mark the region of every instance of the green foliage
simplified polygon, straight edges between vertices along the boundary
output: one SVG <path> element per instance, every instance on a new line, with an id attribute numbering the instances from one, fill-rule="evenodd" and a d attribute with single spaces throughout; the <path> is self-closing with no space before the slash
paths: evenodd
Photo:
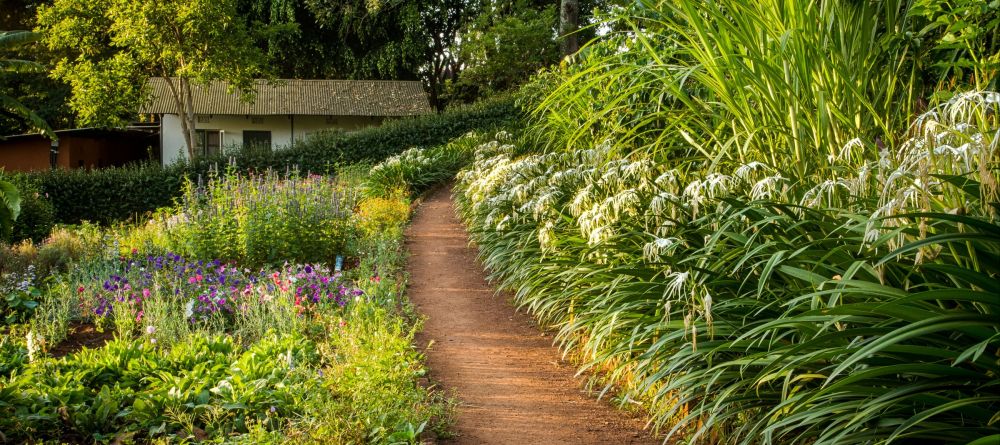
<path id="1" fill-rule="evenodd" d="M 70 439 L 98 441 L 124 437 L 146 438 L 167 437 L 177 440 L 225 436 L 247 432 L 252 424 L 262 424 L 268 429 L 278 429 L 288 419 L 301 415 L 303 403 L 318 387 L 314 377 L 319 361 L 315 343 L 300 335 L 270 336 L 244 351 L 228 337 L 192 337 L 164 352 L 150 351 L 148 345 L 121 338 L 100 349 L 83 351 L 60 360 L 46 359 L 33 364 L 8 380 L 0 390 L 4 401 L 0 425 L 9 440 Z"/>
<path id="2" fill-rule="evenodd" d="M 794 181 L 795 154 L 785 151 L 775 164 L 752 162 L 732 167 L 678 162 L 655 152 L 617 153 L 612 145 L 521 156 L 498 144 L 484 146 L 455 189 L 459 207 L 492 277 L 545 325 L 559 329 L 558 341 L 607 385 L 619 387 L 625 400 L 641 400 L 658 426 L 682 443 L 970 443 L 1000 434 L 996 420 L 1000 399 L 996 386 L 1000 325 L 997 319 L 1000 245 L 997 209 L 1000 156 L 996 143 L 1000 100 L 996 93 L 966 93 L 916 119 L 911 133 L 896 152 L 884 151 L 881 159 L 859 161 L 857 154 L 876 147 L 852 143 L 830 160 L 828 169 Z"/>
<path id="3" fill-rule="evenodd" d="M 38 182 L 29 177 L 22 175 L 13 175 L 8 178 L 20 191 L 20 213 L 15 223 L 8 239 L 14 242 L 25 240 L 40 241 L 47 237 L 52 229 L 55 222 L 55 210 L 53 204 L 43 193 Z M 0 240 L 4 239 L 0 235 Z"/>
<path id="4" fill-rule="evenodd" d="M 37 184 L 40 193 L 44 195 L 54 208 L 56 222 L 75 224 L 85 221 L 105 224 L 115 221 L 127 220 L 161 207 L 170 206 L 181 193 L 184 179 L 188 173 L 187 168 L 175 166 L 165 168 L 152 164 L 125 166 L 90 171 L 81 169 L 55 169 L 22 174 L 30 181 Z"/>
<path id="5" fill-rule="evenodd" d="M 929 64 L 924 70 L 936 72 L 939 88 L 954 88 L 959 85 L 967 84 L 981 90 L 998 90 L 997 76 L 1000 71 L 1000 36 L 997 30 L 1000 25 L 1000 1 L 962 0 L 944 1 L 920 0 L 911 5 L 908 15 L 924 24 L 916 37 L 928 41 L 927 55 L 917 59 L 917 63 L 923 62 Z"/>
<path id="6" fill-rule="evenodd" d="M 331 164 L 347 165 L 368 162 L 379 162 L 410 147 L 430 147 L 444 144 L 457 137 L 470 131 L 494 131 L 520 118 L 521 113 L 510 96 L 498 96 L 471 105 L 453 108 L 439 114 L 387 122 L 380 126 L 348 133 L 336 132 L 320 133 L 284 151 L 277 151 L 268 162 L 278 165 L 298 165 L 301 171 L 326 172 Z"/>
<path id="7" fill-rule="evenodd" d="M 19 99 L 9 95 L 8 90 L 0 91 L 0 108 L 6 112 L 27 121 L 33 127 L 54 139 L 55 135 L 47 122 L 34 111 L 25 106 Z M 28 31 L 0 31 L 0 55 L 5 56 L 4 52 L 11 52 L 16 48 L 39 40 L 42 35 Z M 43 66 L 35 62 L 27 60 L 0 58 L 0 73 L 17 75 L 27 73 L 37 73 L 45 70 Z"/>
<path id="8" fill-rule="evenodd" d="M 0 237 L 4 237 L 12 231 L 14 224 L 20 213 L 20 204 L 21 202 L 19 190 L 11 183 L 4 181 L 0 181 Z"/>
<path id="9" fill-rule="evenodd" d="M 237 14 L 237 0 L 158 1 L 110 0 L 89 1 L 58 0 L 39 9 L 37 30 L 44 34 L 44 43 L 51 51 L 63 55 L 55 64 L 52 76 L 71 85 L 74 94 L 69 104 L 76 112 L 82 125 L 95 126 L 121 126 L 133 120 L 141 104 L 148 99 L 147 82 L 148 77 L 178 77 L 182 87 L 187 81 L 204 84 L 214 80 L 225 80 L 236 89 L 246 92 L 253 81 L 264 73 L 264 55 L 254 44 L 243 17 Z M 175 96 L 179 110 L 187 97 L 181 94 Z"/>
<path id="10" fill-rule="evenodd" d="M 559 60 L 560 54 L 553 28 L 558 19 L 554 5 L 539 9 L 529 8 L 517 8 L 516 12 L 498 17 L 483 13 L 464 35 L 460 51 L 460 58 L 465 66 L 448 93 L 450 100 L 464 102 L 506 91 L 523 83 L 539 70 Z"/>
<path id="11" fill-rule="evenodd" d="M 329 75 L 336 77 L 394 79 L 416 79 L 420 65 L 423 61 L 428 37 L 424 29 L 421 14 L 422 1 L 380 0 L 343 0 L 337 1 L 303 0 L 306 7 L 313 15 L 319 27 L 333 31 L 333 40 L 325 43 L 334 62 L 329 67 Z"/>
<path id="12" fill-rule="evenodd" d="M 905 38 L 914 25 L 906 19 L 907 5 L 897 1 L 849 2 L 835 0 L 812 2 L 744 1 L 700 2 L 670 0 L 640 2 L 605 25 L 613 29 L 627 29 L 582 50 L 577 61 L 541 78 L 538 85 L 528 89 L 528 102 L 538 116 L 538 140 L 552 148 L 613 144 L 616 151 L 661 151 L 667 156 L 695 156 L 715 165 L 759 161 L 773 164 L 779 159 L 791 159 L 797 167 L 796 177 L 824 168 L 826 159 L 856 137 L 869 144 L 895 146 L 899 134 L 908 126 L 921 88 L 919 73 L 914 71 L 913 43 Z"/>
<path id="13" fill-rule="evenodd" d="M 283 179 L 273 172 L 269 172 L 244 178 L 234 174 L 209 177 L 205 185 L 188 182 L 177 213 L 163 223 L 164 229 L 170 232 L 173 238 L 180 240 L 174 250 L 195 258 L 213 258 L 225 261 L 236 261 L 245 266 L 279 265 L 287 261 L 298 263 L 331 263 L 338 254 L 343 255 L 352 235 L 350 217 L 356 204 L 357 192 L 341 181 L 320 176 L 299 177 L 295 174 Z"/>
<path id="14" fill-rule="evenodd" d="M 377 197 L 389 197 L 401 192 L 416 196 L 433 186 L 453 178 L 456 173 L 472 161 L 475 147 L 484 142 L 485 137 L 479 133 L 471 132 L 443 145 L 426 149 L 409 149 L 378 164 L 372 168 L 365 183 L 365 195 Z"/>

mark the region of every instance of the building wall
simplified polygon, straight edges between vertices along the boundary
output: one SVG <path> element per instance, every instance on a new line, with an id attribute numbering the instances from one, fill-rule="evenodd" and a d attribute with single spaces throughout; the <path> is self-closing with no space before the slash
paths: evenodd
<path id="1" fill-rule="evenodd" d="M 56 163 L 59 168 L 98 168 L 112 166 L 120 166 L 132 162 L 149 160 L 149 149 L 156 150 L 156 135 L 136 134 L 114 134 L 110 135 L 90 134 L 79 135 L 65 134 L 60 136 Z M 34 135 L 27 137 L 21 137 L 0 141 L 0 167 L 8 171 L 20 171 L 45 170 L 50 168 L 50 156 L 51 142 L 47 137 L 40 135 Z"/>
<path id="2" fill-rule="evenodd" d="M 303 115 L 257 116 L 212 115 L 199 117 L 195 129 L 222 130 L 222 145 L 224 149 L 240 148 L 243 143 L 243 130 L 271 131 L 272 149 L 287 147 L 294 141 L 299 141 L 314 133 L 325 130 L 338 129 L 349 131 L 380 124 L 384 118 L 378 117 L 346 116 L 321 116 Z M 173 114 L 167 114 L 162 117 L 161 136 L 162 159 L 164 166 L 188 157 L 180 118 Z"/>
<path id="3" fill-rule="evenodd" d="M 50 168 L 50 141 L 46 138 L 23 138 L 23 139 L 0 141 L 0 167 L 9 172 L 16 171 L 45 170 Z"/>
<path id="4" fill-rule="evenodd" d="M 60 138 L 57 165 L 64 168 L 99 168 L 124 165 L 130 162 L 147 160 L 149 145 L 156 142 L 142 137 L 121 135 L 113 137 L 103 137 L 97 136 L 77 137 L 73 136 Z"/>

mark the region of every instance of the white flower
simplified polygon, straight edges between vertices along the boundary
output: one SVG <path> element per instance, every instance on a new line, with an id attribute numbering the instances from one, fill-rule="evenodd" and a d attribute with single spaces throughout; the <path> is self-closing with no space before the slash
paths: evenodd
<path id="1" fill-rule="evenodd" d="M 683 291 L 690 276 L 690 272 L 672 272 L 665 277 L 670 281 L 665 290 L 665 294 L 669 296 L 675 296 L 673 297 L 681 296 Z"/>
<path id="2" fill-rule="evenodd" d="M 668 253 L 674 249 L 679 242 L 677 238 L 672 237 L 662 238 L 657 237 L 652 241 L 644 245 L 643 252 L 643 259 L 649 262 L 654 262 L 659 260 L 663 255 Z"/>
<path id="3" fill-rule="evenodd" d="M 757 161 L 753 161 L 743 165 L 736 169 L 733 176 L 742 180 L 746 180 L 751 173 L 759 169 L 770 169 L 767 165 Z"/>

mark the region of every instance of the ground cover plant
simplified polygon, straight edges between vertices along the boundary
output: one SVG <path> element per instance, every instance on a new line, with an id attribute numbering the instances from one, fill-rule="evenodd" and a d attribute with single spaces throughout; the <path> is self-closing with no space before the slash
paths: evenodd
<path id="1" fill-rule="evenodd" d="M 417 442 L 423 430 L 443 432 L 448 418 L 445 402 L 415 382 L 423 372 L 420 354 L 412 347 L 412 335 L 420 325 L 405 306 L 401 236 L 410 209 L 403 197 L 376 203 L 340 200 L 353 194 L 361 179 L 265 174 L 251 177 L 221 174 L 191 185 L 186 199 L 141 225 L 60 229 L 41 245 L 26 243 L 6 248 L 17 254 L 0 266 L 32 293 L 33 311 L 7 311 L 25 315 L 5 327 L 0 374 L 0 432 L 9 441 L 153 442 L 166 443 L 197 441 L 261 443 L 318 443 Z M 51 266 L 45 280 L 33 275 L 46 248 L 65 253 L 60 266 Z M 65 346 L 81 340 L 80 332 L 114 333 L 112 338 L 81 350 Z M 267 242 L 280 242 L 286 261 L 257 254 Z M 266 223 L 283 230 L 265 236 L 252 231 Z M 209 227 L 217 218 L 231 223 L 231 233 Z M 341 271 L 336 256 L 356 258 Z M 329 223 L 345 231 L 327 232 Z M 289 228 L 286 219 L 301 219 Z M 219 242 L 220 232 L 232 237 Z"/>

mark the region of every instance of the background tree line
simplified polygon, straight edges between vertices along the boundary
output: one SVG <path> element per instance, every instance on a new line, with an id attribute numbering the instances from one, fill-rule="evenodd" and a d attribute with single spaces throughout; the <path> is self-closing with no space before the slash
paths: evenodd
<path id="1" fill-rule="evenodd" d="M 188 74 L 194 82 L 224 79 L 246 90 L 252 77 L 326 79 L 422 80 L 435 106 L 441 110 L 454 103 L 466 103 L 519 86 L 541 68 L 557 62 L 561 58 L 560 5 L 567 2 L 579 12 L 579 23 L 583 29 L 575 34 L 579 43 L 593 38 L 594 11 L 612 7 L 616 0 L 217 0 L 213 1 L 185 0 L 158 2 L 156 7 L 137 0 L 0 0 L 0 30 L 35 29 L 45 35 L 40 43 L 0 50 L 0 57 L 35 60 L 51 72 L 0 73 L 0 94 L 14 98 L 57 129 L 78 126 L 114 126 L 135 119 L 136 102 L 143 100 L 142 82 L 149 76 Z M 0 108 L 0 136 L 36 131 L 37 127 L 9 110 Z M 190 24 L 187 34 L 174 32 L 180 23 Z"/>

